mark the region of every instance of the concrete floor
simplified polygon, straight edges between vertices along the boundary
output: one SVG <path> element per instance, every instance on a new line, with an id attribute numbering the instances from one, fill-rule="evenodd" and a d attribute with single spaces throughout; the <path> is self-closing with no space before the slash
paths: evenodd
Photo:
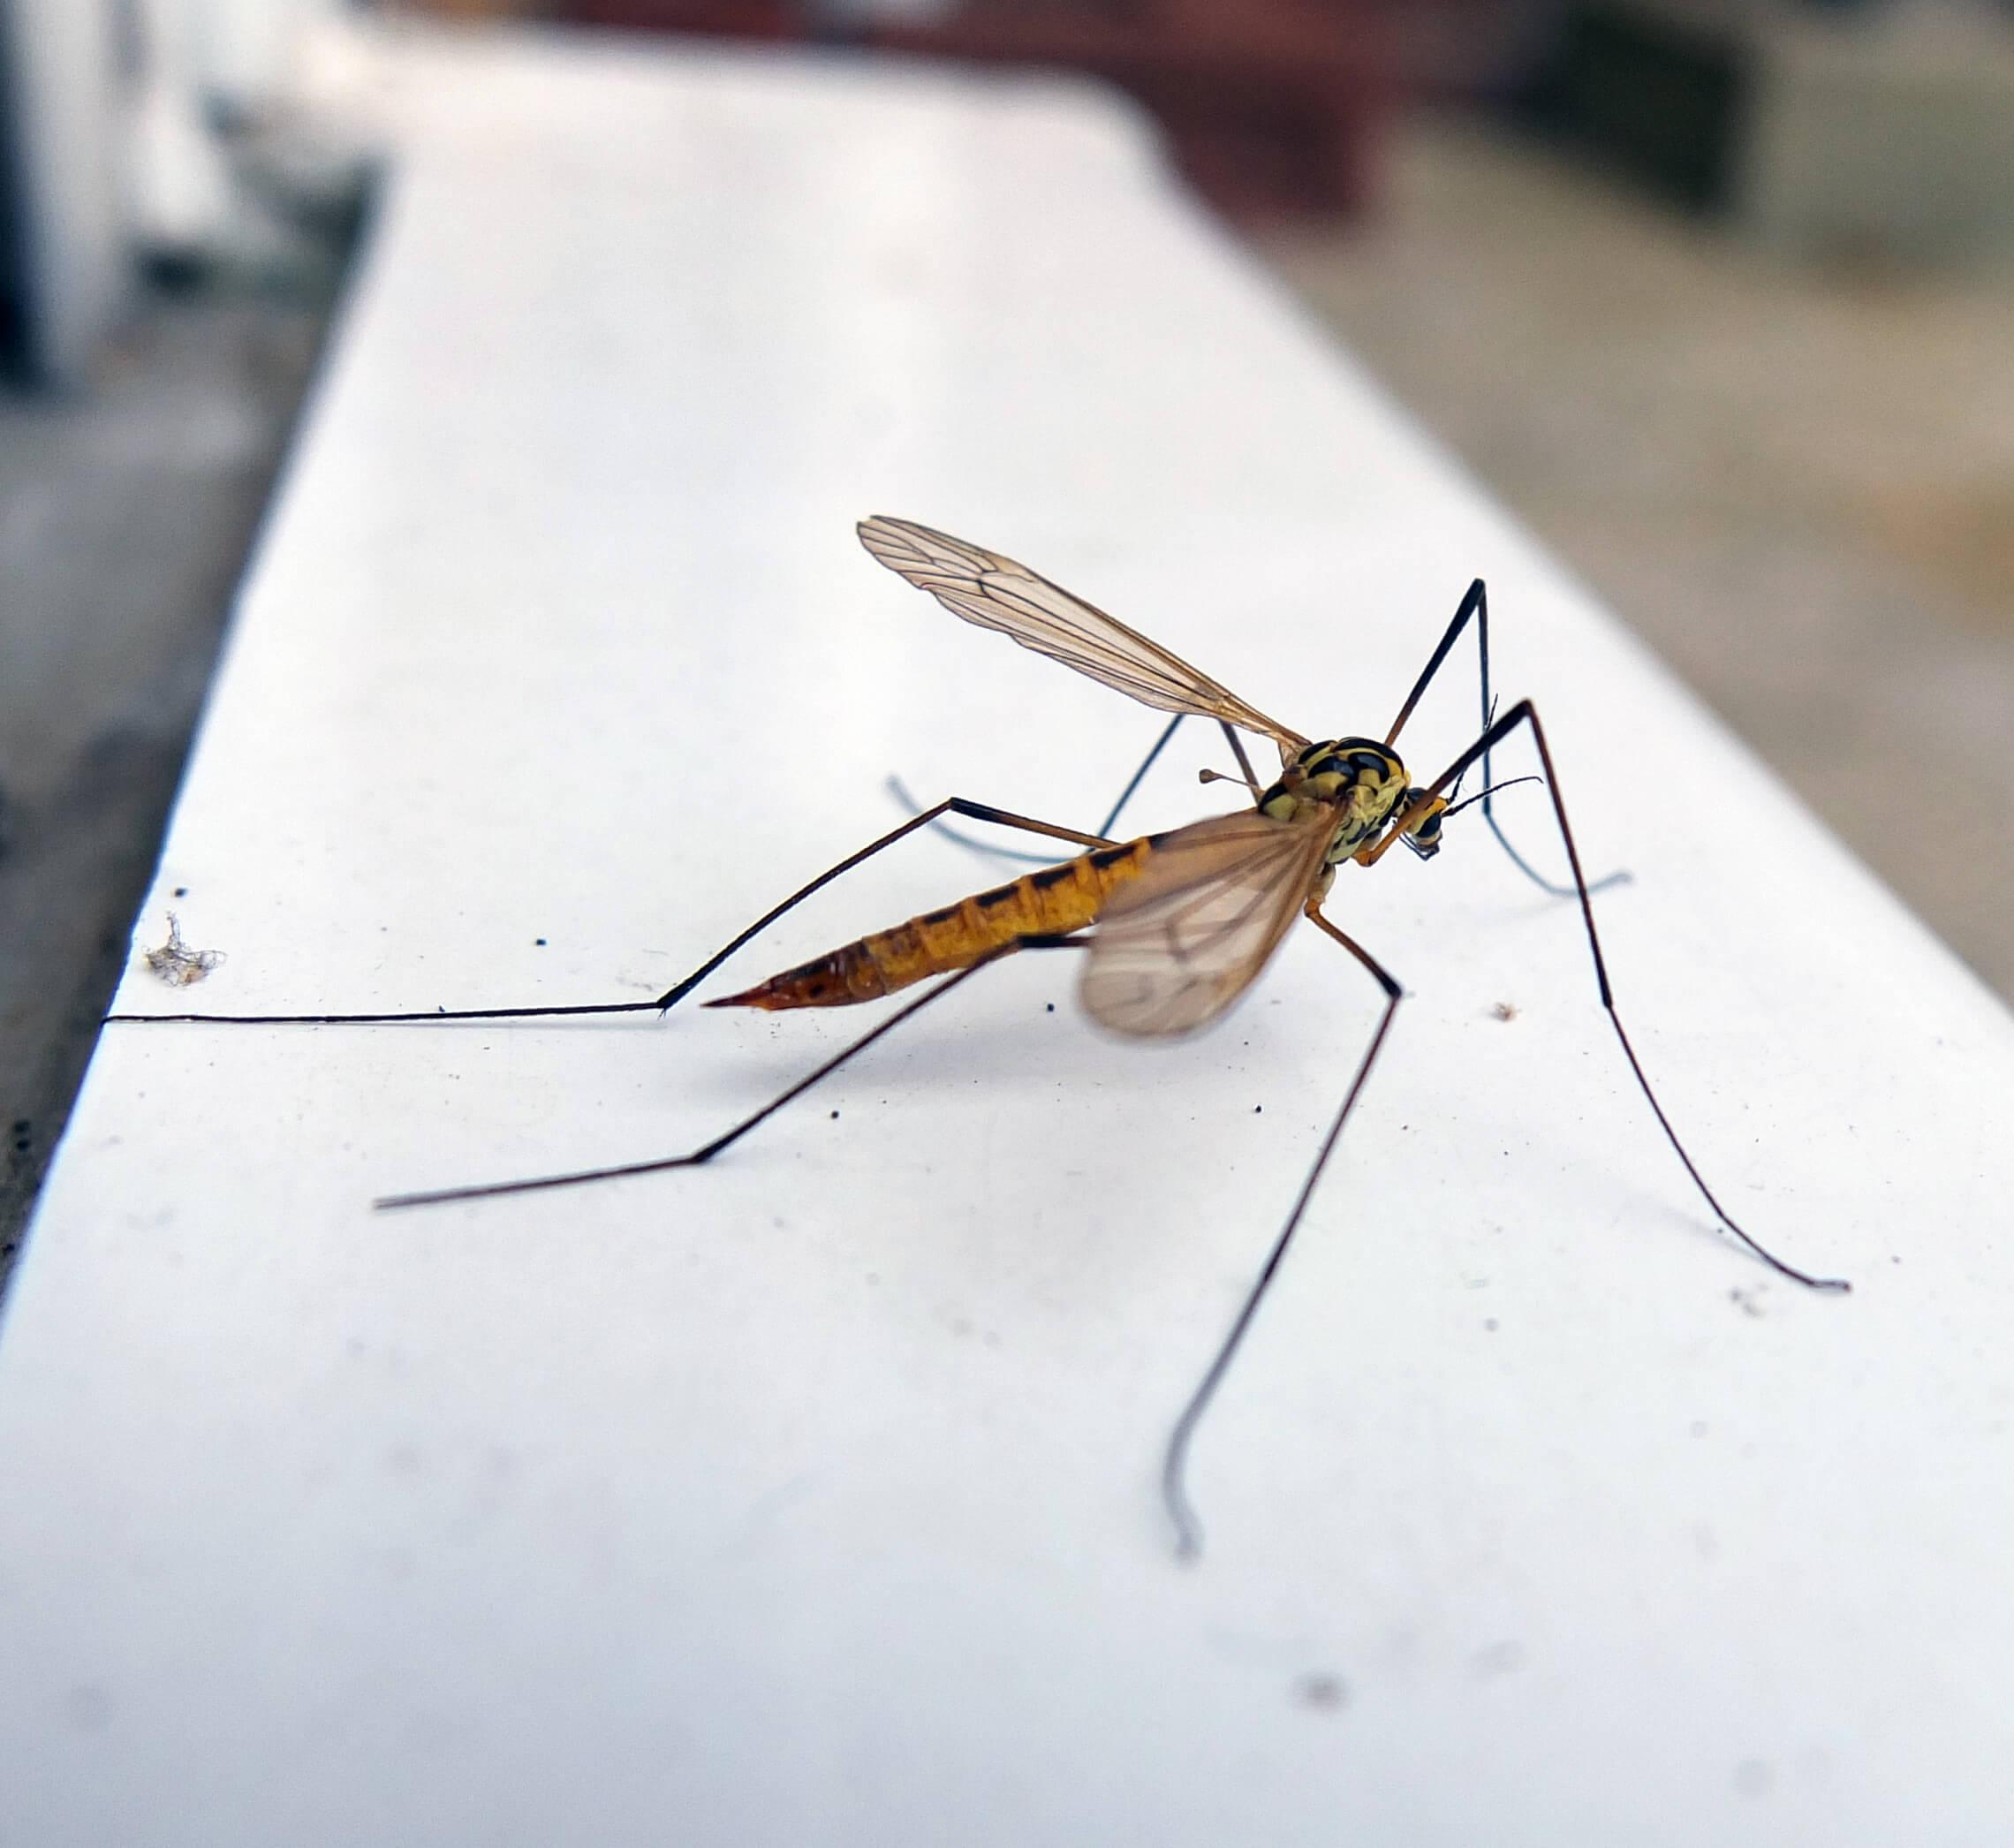
<path id="1" fill-rule="evenodd" d="M 2014 996 L 2014 283 L 1792 269 L 1482 124 L 1420 122 L 1396 139 L 1379 217 L 1365 228 L 1275 230 L 1258 246 L 1346 343 L 1715 708 L 2003 996 Z"/>
<path id="2" fill-rule="evenodd" d="M 131 918 L 143 893 L 236 584 L 317 347 L 324 306 L 207 300 L 199 297 L 146 300 L 84 398 L 0 398 L 0 1120 L 7 1129 L 0 1171 L 0 1282 L 126 956 Z"/>

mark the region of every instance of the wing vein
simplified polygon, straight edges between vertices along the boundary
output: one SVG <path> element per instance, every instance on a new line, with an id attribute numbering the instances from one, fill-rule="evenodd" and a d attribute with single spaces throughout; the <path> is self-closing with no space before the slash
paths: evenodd
<path id="1" fill-rule="evenodd" d="M 1152 854 L 1140 877 L 1117 889 L 1096 924 L 1080 989 L 1086 1011 L 1106 1026 L 1128 1034 L 1162 1036 L 1192 1033 L 1223 1015 L 1257 977 L 1314 890 L 1335 821 L 1323 810 L 1295 822 L 1278 822 L 1253 809 L 1208 819 L 1154 839 Z"/>
<path id="2" fill-rule="evenodd" d="M 1157 709 L 1214 718 L 1273 738 L 1286 757 L 1304 747 L 1306 740 L 1245 702 L 1208 676 L 1128 626 L 1016 562 L 914 522 L 878 516 L 859 523 L 859 534 L 870 554 L 966 621 L 995 631 Z"/>

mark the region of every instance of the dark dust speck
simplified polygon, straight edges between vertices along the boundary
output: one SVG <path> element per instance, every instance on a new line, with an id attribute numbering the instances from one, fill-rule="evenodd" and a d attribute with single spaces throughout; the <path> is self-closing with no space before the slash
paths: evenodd
<path id="1" fill-rule="evenodd" d="M 1330 1712 L 1340 1711 L 1348 1703 L 1349 1693 L 1346 1683 L 1339 1677 L 1329 1673 L 1315 1672 L 1302 1676 L 1295 1684 L 1294 1695 L 1300 1704 L 1315 1710 Z"/>
<path id="2" fill-rule="evenodd" d="M 546 947 L 549 940 L 542 936 L 535 940 L 535 947 Z"/>
<path id="3" fill-rule="evenodd" d="M 173 896 L 178 898 L 186 897 L 188 894 L 189 889 L 185 886 L 178 886 L 173 892 Z"/>
<path id="4" fill-rule="evenodd" d="M 1053 1014 L 1056 1011 L 1056 1005 L 1053 1002 L 1046 1004 L 1046 1011 Z"/>

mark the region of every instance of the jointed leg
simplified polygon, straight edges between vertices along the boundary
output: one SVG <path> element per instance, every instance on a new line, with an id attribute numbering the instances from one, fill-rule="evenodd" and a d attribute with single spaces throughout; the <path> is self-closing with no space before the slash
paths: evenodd
<path id="1" fill-rule="evenodd" d="M 1753 1253 L 1782 1275 L 1813 1289 L 1842 1291 L 1851 1287 L 1845 1280 L 1813 1276 L 1778 1259 L 1731 1218 L 1711 1190 L 1682 1143 L 1657 1099 L 1624 1029 L 1616 1009 L 1591 906 L 1589 888 L 1581 867 L 1542 725 L 1530 701 L 1522 701 L 1489 727 L 1424 792 L 1428 799 L 1451 784 L 1472 764 L 1486 756 L 1491 746 L 1520 724 L 1528 724 L 1544 770 L 1545 779 L 1571 872 L 1595 970 L 1601 1000 L 1643 1094 L 1695 1186 L 1720 1223 Z M 1373 863 L 1398 835 L 1405 818 L 1403 814 L 1365 863 Z"/>
<path id="2" fill-rule="evenodd" d="M 548 1189 L 700 1165 L 708 1161 L 926 1006 L 961 985 L 981 968 L 1020 949 L 1079 948 L 1089 941 L 1086 937 L 1032 935 L 1003 944 L 913 999 L 743 1120 L 699 1148 L 684 1155 L 503 1183 L 481 1185 L 383 1197 L 373 1202 L 376 1209 L 386 1210 Z"/>
<path id="3" fill-rule="evenodd" d="M 799 903 L 842 875 L 912 832 L 948 813 L 997 825 L 1010 827 L 1065 842 L 1081 851 L 1116 844 L 1108 838 L 1021 815 L 953 796 L 930 807 L 822 874 L 752 923 L 651 1004 L 667 1011 L 735 951 Z"/>
<path id="4" fill-rule="evenodd" d="M 1387 745 L 1393 743 L 1472 617 L 1475 621 L 1479 652 L 1480 724 L 1485 738 L 1494 731 L 1494 701 L 1491 694 L 1487 593 L 1484 579 L 1474 579 L 1427 663 L 1404 701 L 1385 738 Z M 1577 877 L 1576 886 L 1556 885 L 1532 867 L 1508 839 L 1493 810 L 1493 784 L 1488 748 L 1484 748 L 1480 758 L 1484 787 L 1481 801 L 1482 814 L 1493 835 L 1514 865 L 1543 890 L 1555 897 L 1571 897 L 1579 889 L 1593 891 L 1629 882 L 1626 869 L 1610 873 L 1589 886 Z"/>
<path id="5" fill-rule="evenodd" d="M 1178 714 L 1161 731 L 1154 745 L 1124 785 L 1099 829 L 1100 836 L 1111 836 L 1120 814 L 1186 716 Z M 937 832 L 960 844 L 993 858 L 1037 864 L 1048 863 L 1042 856 L 999 847 L 940 823 Z M 1261 791 L 1237 731 L 1226 722 L 1218 722 L 1242 773 L 1242 780 L 1256 797 Z M 899 777 L 890 775 L 886 785 L 897 801 L 913 813 L 920 808 Z M 1215 780 L 1213 773 L 1206 773 L 1205 780 Z"/>
<path id="6" fill-rule="evenodd" d="M 1178 714 L 1158 734 L 1155 741 L 1127 782 L 1097 832 L 1108 837 L 1119 814 L 1178 728 L 1184 716 Z M 990 858 L 1034 864 L 1049 864 L 1044 856 L 998 846 L 939 822 L 936 831 L 943 837 Z M 897 802 L 912 812 L 912 818 L 920 812 L 918 806 L 899 776 L 890 774 L 886 787 Z"/>
<path id="7" fill-rule="evenodd" d="M 1163 1499 L 1177 1532 L 1178 1556 L 1192 1558 L 1201 1551 L 1201 1527 L 1185 1490 L 1187 1452 L 1195 1429 L 1229 1367 L 1278 1269 L 1380 1052 L 1402 996 L 1400 985 L 1367 951 L 1329 921 L 1312 902 L 1306 912 L 1309 919 L 1359 960 L 1385 991 L 1384 1011 L 1340 1108 L 1321 1144 L 1287 1219 L 1222 1344 L 1173 1428 L 1165 1456 L 1162 1475 Z"/>
<path id="8" fill-rule="evenodd" d="M 822 873 L 753 922 L 666 992 L 655 999 L 587 1004 L 332 1014 L 223 1015 L 204 1013 L 109 1015 L 106 1023 L 185 1023 L 282 1025 L 386 1024 L 398 1022 L 572 1017 L 666 1011 L 734 952 L 799 903 L 853 867 L 947 813 L 1049 837 L 1085 850 L 1114 844 L 1106 838 L 952 796 L 930 807 Z"/>

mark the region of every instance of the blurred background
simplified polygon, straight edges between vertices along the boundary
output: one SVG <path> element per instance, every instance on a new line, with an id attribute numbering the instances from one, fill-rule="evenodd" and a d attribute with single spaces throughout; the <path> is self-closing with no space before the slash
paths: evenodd
<path id="1" fill-rule="evenodd" d="M 57 1135 L 117 976 L 236 582 L 367 213 L 375 157 L 370 46 L 419 22 L 588 28 L 1085 72 L 1129 91 L 1161 124 L 1172 163 L 1324 323 L 1729 721 L 2004 996 L 2014 987 L 2014 0 L 445 0 L 373 7 L 335 0 L 4 0 L 0 5 L 0 1270 Z"/>

